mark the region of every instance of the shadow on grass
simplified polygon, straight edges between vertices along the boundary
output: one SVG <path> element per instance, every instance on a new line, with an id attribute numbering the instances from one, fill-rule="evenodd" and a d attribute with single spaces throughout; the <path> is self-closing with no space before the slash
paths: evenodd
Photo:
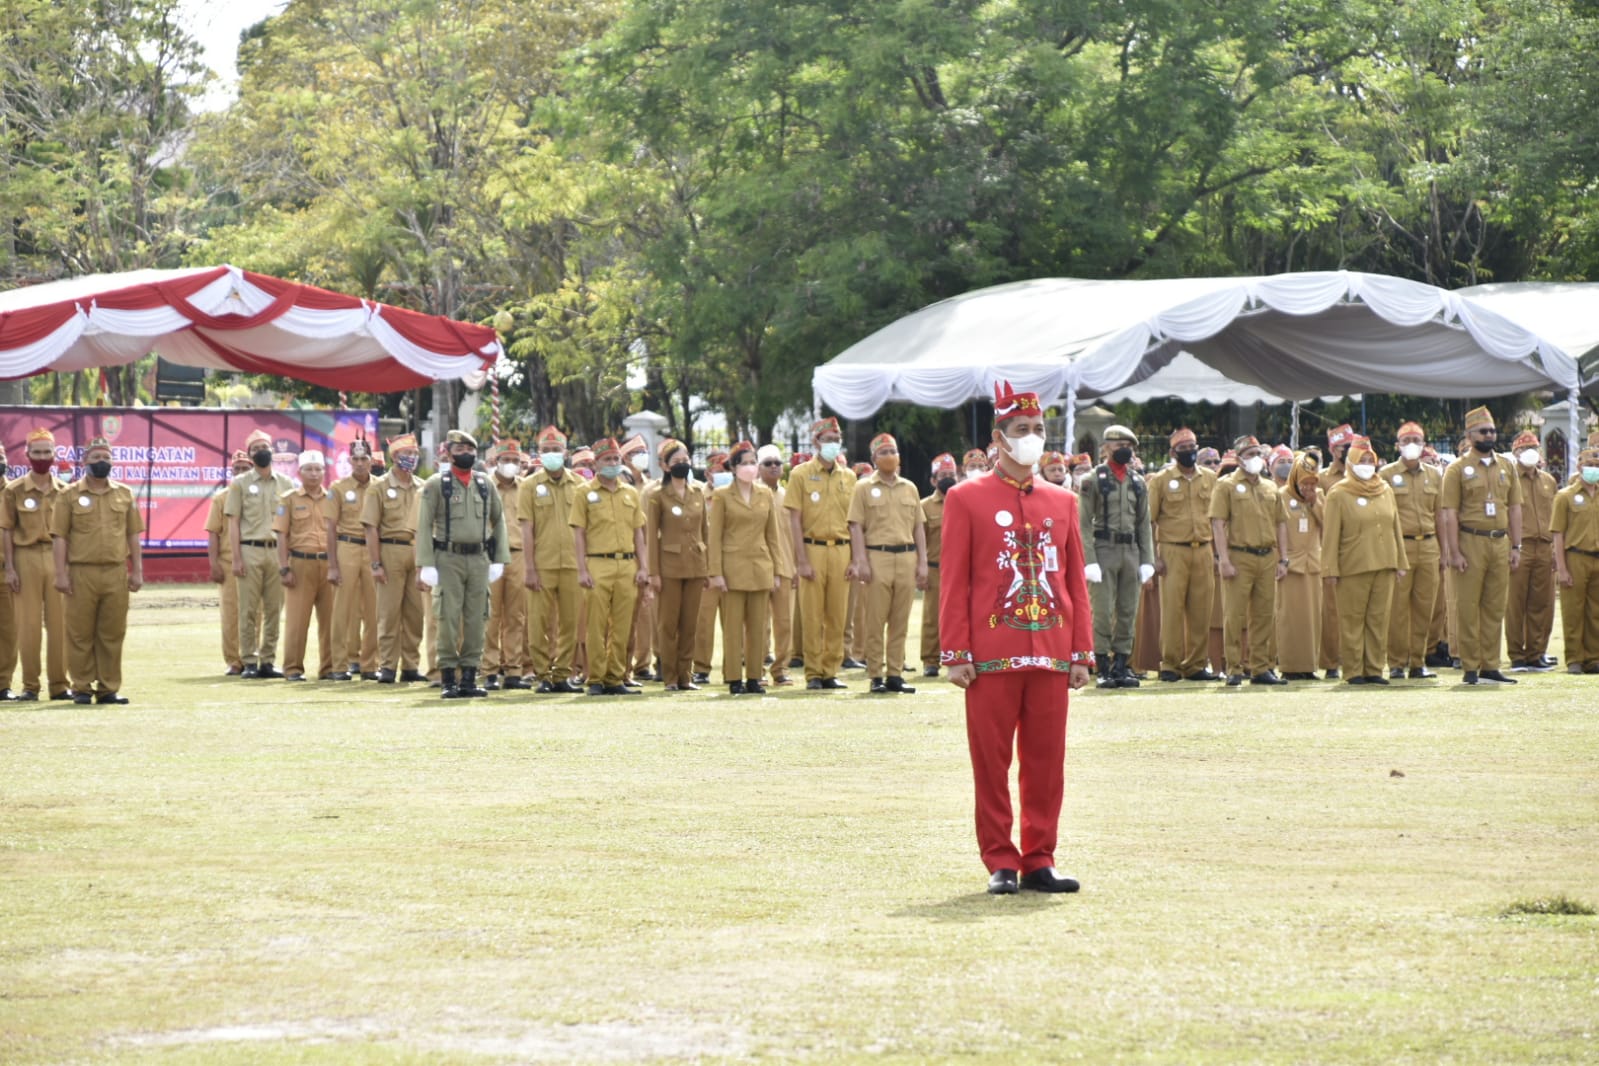
<path id="1" fill-rule="evenodd" d="M 1011 896 L 993 896 L 984 891 L 955 896 L 943 902 L 908 906 L 892 913 L 892 917 L 920 919 L 940 924 L 964 924 L 982 921 L 1027 916 L 1062 904 L 1066 901 L 1060 896 L 1044 893 L 1026 892 Z"/>

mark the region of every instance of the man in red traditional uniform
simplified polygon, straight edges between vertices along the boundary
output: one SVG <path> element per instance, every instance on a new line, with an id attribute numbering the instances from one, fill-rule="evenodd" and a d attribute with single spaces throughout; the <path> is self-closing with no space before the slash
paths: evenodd
<path id="1" fill-rule="evenodd" d="M 1054 858 L 1063 785 L 1068 693 L 1085 686 L 1094 667 L 1092 613 L 1085 578 L 1076 495 L 1033 476 L 1033 466 L 1044 453 L 1045 421 L 1036 393 L 1017 393 L 1006 383 L 996 387 L 994 441 L 998 452 L 993 474 L 959 483 L 947 494 L 943 517 L 939 632 L 950 681 L 965 691 L 968 741 L 975 779 L 977 835 L 992 894 L 1012 894 L 1023 888 L 1046 892 L 1076 892 L 1079 882 L 1055 871 Z M 1010 839 L 1013 820 L 1008 778 L 1013 747 L 1018 755 L 1022 814 L 1019 849 Z"/>

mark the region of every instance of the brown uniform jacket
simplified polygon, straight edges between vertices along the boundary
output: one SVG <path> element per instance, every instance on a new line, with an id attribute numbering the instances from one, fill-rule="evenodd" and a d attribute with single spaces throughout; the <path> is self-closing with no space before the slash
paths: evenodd
<path id="1" fill-rule="evenodd" d="M 928 562 L 930 566 L 935 566 L 941 559 L 941 534 L 944 499 L 937 492 L 921 500 L 924 524 L 924 535 Z"/>
<path id="2" fill-rule="evenodd" d="M 1279 519 L 1285 530 L 1289 573 L 1316 575 L 1321 573 L 1321 558 L 1325 500 L 1319 488 L 1315 491 L 1315 498 L 1307 503 L 1285 487 L 1279 493 Z"/>
<path id="3" fill-rule="evenodd" d="M 1212 496 L 1209 517 L 1227 522 L 1227 540 L 1229 548 L 1248 548 L 1275 547 L 1278 513 L 1277 486 L 1267 477 L 1261 476 L 1252 485 L 1241 469 L 1217 481 Z"/>
<path id="4" fill-rule="evenodd" d="M 590 482 L 570 469 L 564 469 L 556 476 L 541 468 L 523 480 L 519 489 L 517 508 L 518 522 L 530 522 L 534 539 L 534 555 L 524 563 L 540 570 L 577 570 L 574 535 L 569 520 L 573 499 L 579 492 L 587 491 Z"/>
<path id="5" fill-rule="evenodd" d="M 1523 504 L 1520 479 L 1515 475 L 1513 459 L 1497 454 L 1485 457 L 1473 451 L 1451 463 L 1445 471 L 1438 507 L 1457 511 L 1459 523 L 1463 528 L 1482 530 L 1508 530 L 1508 507 Z M 1494 514 L 1487 514 L 1488 505 L 1493 505 Z"/>
<path id="6" fill-rule="evenodd" d="M 923 525 L 925 521 L 920 498 L 914 484 L 902 477 L 897 477 L 891 484 L 876 471 L 857 482 L 854 488 L 848 514 L 848 522 L 860 526 L 866 546 L 898 546 L 914 544 L 916 527 Z"/>
<path id="7" fill-rule="evenodd" d="M 35 485 L 31 474 L 26 474 L 6 485 L 0 496 L 0 529 L 11 529 L 14 547 L 26 547 L 40 544 L 49 545 L 51 541 L 50 524 L 56 500 L 65 487 L 64 483 L 52 475 L 48 475 L 48 486 L 42 489 Z"/>
<path id="8" fill-rule="evenodd" d="M 376 527 L 380 540 L 393 540 L 414 543 L 418 525 L 422 481 L 413 475 L 408 485 L 401 485 L 392 473 L 370 479 L 362 507 L 362 525 Z"/>
<path id="9" fill-rule="evenodd" d="M 102 490 L 91 490 L 84 479 L 67 485 L 57 497 L 51 523 L 51 535 L 67 540 L 68 563 L 87 564 L 115 564 L 125 562 L 129 556 L 128 534 L 142 533 L 145 528 L 133 491 L 125 484 L 112 480 Z"/>
<path id="10" fill-rule="evenodd" d="M 823 463 L 818 456 L 792 469 L 785 490 L 784 505 L 787 510 L 799 512 L 802 538 L 848 543 L 849 535 L 848 525 L 852 494 L 858 478 L 852 471 L 834 464 Z"/>
<path id="11" fill-rule="evenodd" d="M 1403 535 L 1412 538 L 1436 534 L 1436 515 L 1442 491 L 1443 473 L 1436 468 L 1424 462 L 1417 471 L 1410 471 L 1402 460 L 1381 467 L 1378 476 L 1392 489 Z"/>
<path id="12" fill-rule="evenodd" d="M 329 553 L 326 532 L 327 510 L 330 499 L 328 492 L 320 488 L 314 497 L 302 485 L 282 498 L 273 523 L 273 529 L 280 541 L 286 536 L 289 551 L 314 555 Z"/>
<path id="13" fill-rule="evenodd" d="M 218 564 L 223 567 L 224 573 L 228 573 L 232 558 L 232 541 L 229 532 L 224 507 L 228 492 L 228 488 L 222 488 L 212 496 L 204 529 L 216 537 L 218 548 L 217 554 Z"/>
<path id="14" fill-rule="evenodd" d="M 1148 479 L 1150 518 L 1156 542 L 1181 545 L 1210 544 L 1213 538 L 1209 517 L 1217 474 L 1205 468 L 1196 466 L 1193 476 L 1185 476 L 1183 468 L 1174 462 L 1166 465 Z"/>
<path id="15" fill-rule="evenodd" d="M 774 557 L 779 536 L 776 496 L 762 484 L 752 485 L 750 501 L 745 502 L 736 483 L 714 491 L 710 511 L 709 526 L 711 575 L 723 577 L 729 589 L 735 591 L 759 591 L 772 589 L 775 575 Z"/>
<path id="16" fill-rule="evenodd" d="M 1523 467 L 1518 461 L 1517 466 L 1522 495 L 1522 541 L 1549 541 L 1552 537 L 1551 522 L 1555 496 L 1558 486 L 1552 474 L 1534 467 Z"/>
<path id="17" fill-rule="evenodd" d="M 1324 510 L 1325 515 L 1322 572 L 1325 577 L 1352 576 L 1378 570 L 1408 570 L 1409 566 L 1392 487 L 1385 482 L 1381 493 L 1367 497 L 1345 488 L 1337 488 L 1328 494 Z"/>
<path id="18" fill-rule="evenodd" d="M 1579 482 L 1566 486 L 1556 494 L 1552 512 L 1552 532 L 1564 533 L 1565 548 L 1589 552 L 1599 552 L 1599 501 L 1595 497 L 1595 491 L 1599 486 Z"/>
<path id="19" fill-rule="evenodd" d="M 336 535 L 364 538 L 364 530 L 362 518 L 366 495 L 373 481 L 370 477 L 364 485 L 351 476 L 339 480 L 329 486 L 326 507 L 326 518 L 334 522 Z"/>
<path id="20" fill-rule="evenodd" d="M 675 580 L 703 578 L 709 575 L 708 548 L 709 529 L 707 488 L 702 483 L 687 481 L 681 498 L 667 485 L 657 485 L 646 493 L 644 504 L 647 522 L 646 542 L 652 566 L 652 576 Z"/>
<path id="21" fill-rule="evenodd" d="M 229 487 L 224 506 L 224 513 L 228 518 L 239 518 L 240 539 L 244 541 L 264 541 L 273 539 L 273 522 L 281 499 L 296 488 L 296 484 L 284 475 L 268 470 L 265 474 L 252 470 L 234 479 Z"/>
<path id="22" fill-rule="evenodd" d="M 598 478 L 576 494 L 568 518 L 571 527 L 585 529 L 586 551 L 589 555 L 633 553 L 635 549 L 634 531 L 645 527 L 646 521 L 637 490 L 619 481 L 608 490 Z M 639 560 L 641 567 L 648 560 Z"/>

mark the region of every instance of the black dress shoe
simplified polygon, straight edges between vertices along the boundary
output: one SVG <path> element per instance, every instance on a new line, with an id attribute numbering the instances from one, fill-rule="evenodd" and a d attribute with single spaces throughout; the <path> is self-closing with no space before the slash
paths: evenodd
<path id="1" fill-rule="evenodd" d="M 885 681 L 888 692 L 912 694 L 917 690 L 914 687 L 906 685 L 902 677 L 898 676 L 889 676 Z"/>
<path id="2" fill-rule="evenodd" d="M 1081 887 L 1076 879 L 1061 874 L 1052 867 L 1043 867 L 1024 874 L 1020 880 L 1020 887 L 1026 890 L 1049 893 L 1075 893 Z"/>
<path id="3" fill-rule="evenodd" d="M 1368 684 L 1388 686 L 1390 683 L 1389 679 L 1379 675 L 1369 675 L 1366 679 Z"/>
<path id="4" fill-rule="evenodd" d="M 845 657 L 841 663 L 841 667 L 847 669 L 865 669 L 868 664 L 852 657 Z"/>
<path id="5" fill-rule="evenodd" d="M 350 681 L 352 677 L 351 673 L 343 671 L 337 671 L 330 674 L 326 675 L 325 680 L 336 681 Z"/>
<path id="6" fill-rule="evenodd" d="M 1228 687 L 1240 687 L 1244 680 L 1243 675 L 1235 674 L 1227 677 L 1226 683 Z"/>
<path id="7" fill-rule="evenodd" d="M 729 683 L 729 690 L 731 695 L 741 695 L 745 693 L 745 684 L 741 681 L 734 681 Z"/>
<path id="8" fill-rule="evenodd" d="M 94 698 L 90 692 L 75 692 L 72 699 L 75 704 L 84 705 L 91 704 Z"/>
<path id="9" fill-rule="evenodd" d="M 621 686 L 635 690 L 642 690 L 642 685 L 635 680 L 629 679 L 624 679 Z"/>
<path id="10" fill-rule="evenodd" d="M 1526 660 L 1512 660 L 1509 668 L 1513 671 L 1525 671 L 1530 667 Z"/>
<path id="11" fill-rule="evenodd" d="M 409 683 L 424 682 L 428 680 L 425 674 L 413 669 L 411 670 L 403 670 L 400 674 L 398 680 L 403 683 Z"/>
<path id="12" fill-rule="evenodd" d="M 590 684 L 587 689 L 588 696 L 599 696 L 611 694 L 604 685 L 597 684 Z"/>
<path id="13" fill-rule="evenodd" d="M 463 696 L 471 698 L 486 698 L 489 694 L 487 689 L 480 684 L 477 673 L 478 667 L 462 667 L 459 671 L 458 689 Z"/>
<path id="14" fill-rule="evenodd" d="M 1537 661 L 1539 665 L 1547 669 L 1551 669 L 1558 665 L 1559 660 L 1546 654 L 1541 656 Z"/>
<path id="15" fill-rule="evenodd" d="M 285 674 L 283 679 L 287 681 L 305 681 L 307 677 L 302 673 L 295 673 L 293 674 Z"/>
<path id="16" fill-rule="evenodd" d="M 548 694 L 554 691 L 553 685 L 548 680 L 541 680 L 536 687 L 536 694 Z"/>
<path id="17" fill-rule="evenodd" d="M 284 676 L 281 671 L 277 670 L 271 662 L 264 662 L 259 665 L 256 676 L 260 679 L 272 679 L 281 678 Z"/>
<path id="18" fill-rule="evenodd" d="M 848 686 L 836 678 L 825 678 L 821 680 L 821 688 L 828 690 L 846 690 Z"/>
<path id="19" fill-rule="evenodd" d="M 996 895 L 1015 894 L 1019 891 L 1018 876 L 1018 871 L 1011 869 L 994 870 L 989 879 L 987 889 L 988 894 Z"/>
<path id="20" fill-rule="evenodd" d="M 500 683 L 498 674 L 491 673 L 484 676 L 482 680 L 481 687 L 489 691 L 497 691 L 500 687 Z"/>
<path id="21" fill-rule="evenodd" d="M 881 678 L 870 678 L 869 689 L 871 693 L 882 694 L 888 691 L 885 681 Z"/>
<path id="22" fill-rule="evenodd" d="M 1324 676 L 1326 680 L 1338 680 L 1341 674 L 1337 668 L 1332 668 L 1327 670 L 1326 669 Z"/>
<path id="23" fill-rule="evenodd" d="M 1514 679 L 1509 678 L 1498 670 L 1486 670 L 1480 671 L 1480 675 L 1481 680 L 1494 682 L 1504 684 L 1517 684 L 1518 682 Z"/>
<path id="24" fill-rule="evenodd" d="M 1346 679 L 1346 684 L 1351 685 L 1365 685 L 1369 683 L 1369 678 L 1362 676 L 1352 676 Z"/>
<path id="25" fill-rule="evenodd" d="M 642 695 L 641 690 L 628 688 L 623 685 L 615 685 L 613 686 L 604 686 L 603 691 L 604 695 L 638 696 Z"/>
<path id="26" fill-rule="evenodd" d="M 1185 677 L 1184 680 L 1195 682 L 1215 682 L 1223 678 L 1207 669 L 1202 669 Z"/>
<path id="27" fill-rule="evenodd" d="M 1251 678 L 1251 684 L 1256 685 L 1286 685 L 1288 682 L 1281 678 L 1273 670 L 1269 669 Z"/>
<path id="28" fill-rule="evenodd" d="M 550 684 L 550 691 L 555 694 L 577 694 L 585 691 L 582 687 L 574 684 L 567 680 L 563 680 Z"/>
<path id="29" fill-rule="evenodd" d="M 939 676 L 940 667 L 936 666 L 929 666 L 924 668 L 922 676 L 926 678 L 935 678 Z"/>
<path id="30" fill-rule="evenodd" d="M 1161 670 L 1158 675 L 1158 680 L 1162 682 L 1177 682 L 1182 679 L 1180 674 L 1175 671 L 1167 670 Z"/>
<path id="31" fill-rule="evenodd" d="M 259 677 L 259 667 L 255 664 L 245 664 L 242 668 L 238 676 L 242 679 L 253 679 Z"/>
<path id="32" fill-rule="evenodd" d="M 396 682 L 396 672 L 391 669 L 385 668 L 378 671 L 378 675 L 375 680 L 379 683 L 386 684 L 392 684 Z"/>
<path id="33" fill-rule="evenodd" d="M 748 695 L 764 695 L 767 691 L 759 679 L 747 679 L 744 686 L 744 692 Z"/>
<path id="34" fill-rule="evenodd" d="M 789 663 L 789 668 L 792 670 L 802 669 L 804 665 L 802 658 L 797 656 L 792 658 Z"/>
<path id="35" fill-rule="evenodd" d="M 825 687 L 821 679 L 814 678 L 807 681 L 806 686 L 807 690 L 821 690 Z"/>
<path id="36" fill-rule="evenodd" d="M 695 672 L 691 674 L 691 679 L 694 683 L 703 685 L 709 683 L 710 679 L 708 673 L 699 672 Z"/>
<path id="37" fill-rule="evenodd" d="M 678 687 L 680 691 L 699 691 L 701 686 L 697 685 L 691 681 L 682 683 Z"/>
<path id="38" fill-rule="evenodd" d="M 125 705 L 129 704 L 129 699 L 116 693 L 103 693 L 96 694 L 95 700 L 96 704 Z"/>
<path id="39" fill-rule="evenodd" d="M 382 671 L 371 671 L 369 672 L 363 672 L 358 675 L 362 680 L 376 682 L 383 680 Z M 393 682 L 392 671 L 388 680 Z"/>
<path id="40" fill-rule="evenodd" d="M 1435 679 L 1438 675 L 1429 670 L 1424 667 L 1411 667 L 1408 672 L 1408 679 Z"/>
<path id="41" fill-rule="evenodd" d="M 525 690 L 533 687 L 527 680 L 520 676 L 516 675 L 506 675 L 501 684 L 501 688 L 505 690 Z"/>
<path id="42" fill-rule="evenodd" d="M 54 694 L 49 697 L 53 701 L 68 701 L 74 699 L 74 694 L 70 688 L 59 693 Z"/>
<path id="43" fill-rule="evenodd" d="M 1479 675 L 1477 671 L 1472 670 L 1468 670 L 1463 673 L 1462 684 L 1475 685 L 1479 684 Z"/>
<path id="44" fill-rule="evenodd" d="M 13 697 L 16 701 L 27 702 L 33 702 L 38 701 L 38 693 L 30 690 L 25 690 Z"/>
<path id="45" fill-rule="evenodd" d="M 1402 667 L 1395 667 L 1390 670 L 1389 675 L 1390 679 L 1404 679 L 1406 675 L 1406 670 Z"/>

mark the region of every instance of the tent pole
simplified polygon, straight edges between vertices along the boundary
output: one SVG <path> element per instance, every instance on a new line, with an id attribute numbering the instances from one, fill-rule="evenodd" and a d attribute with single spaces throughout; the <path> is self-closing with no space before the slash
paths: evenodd
<path id="1" fill-rule="evenodd" d="M 1075 453 L 1075 422 L 1076 388 L 1075 382 L 1072 382 L 1064 400 L 1065 410 L 1065 435 L 1064 450 L 1068 457 Z"/>
<path id="2" fill-rule="evenodd" d="M 1296 452 L 1299 448 L 1299 427 L 1300 405 L 1299 401 L 1293 401 L 1291 408 L 1290 448 Z"/>
<path id="3" fill-rule="evenodd" d="M 1568 480 L 1578 472 L 1578 453 L 1586 444 L 1585 438 L 1581 437 L 1580 389 L 1577 385 L 1568 389 L 1568 440 L 1566 452 L 1567 467 L 1566 474 Z"/>

